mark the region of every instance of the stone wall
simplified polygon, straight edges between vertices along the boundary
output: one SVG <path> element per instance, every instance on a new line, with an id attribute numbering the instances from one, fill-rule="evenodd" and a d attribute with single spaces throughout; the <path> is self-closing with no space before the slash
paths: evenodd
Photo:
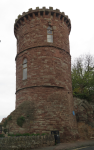
<path id="1" fill-rule="evenodd" d="M 92 126 L 93 128 L 94 126 L 94 106 L 93 108 L 94 103 L 90 103 L 86 100 L 84 99 L 80 99 L 75 97 L 73 98 L 74 100 L 74 105 L 76 116 L 77 122 L 85 122 L 87 124 Z"/>
<path id="2" fill-rule="evenodd" d="M 51 119 L 46 121 L 51 125 L 49 127 L 48 125 L 41 117 L 41 121 L 39 122 L 37 118 L 41 116 L 36 115 L 37 111 L 37 108 L 34 108 L 33 104 L 29 101 L 25 102 L 20 105 L 17 109 L 12 112 L 8 116 L 5 120 L 5 122 L 3 121 L 2 120 L 1 124 L 6 127 L 5 128 L 9 129 L 9 133 L 12 134 L 12 133 L 14 134 L 21 133 L 19 134 L 27 133 L 31 134 L 33 133 L 35 134 L 40 133 L 38 134 L 46 133 L 51 134 L 51 131 L 59 131 L 60 138 L 61 140 L 62 138 L 64 143 L 64 138 L 65 139 L 70 136 L 70 138 L 73 137 L 74 139 L 77 134 L 77 130 L 74 125 L 74 130 L 71 124 L 70 123 L 70 128 L 68 124 L 69 123 L 63 121 L 63 123 L 60 119 L 60 118 L 59 114 L 56 122 L 54 118 L 52 115 L 52 110 L 49 111 L 49 115 Z M 23 120 L 20 120 L 22 124 L 21 125 L 23 126 L 20 126 L 17 122 L 18 118 L 22 119 L 20 118 L 23 117 L 25 119 L 23 123 Z M 55 99 L 52 99 L 53 103 L 55 102 Z M 63 115 L 66 115 L 64 114 L 63 113 L 61 117 L 63 118 Z M 53 106 L 56 107 L 60 104 Z M 60 99 L 64 100 L 63 99 L 64 97 Z M 40 126 L 39 128 L 39 124 L 40 122 Z M 76 122 L 75 118 L 74 121 Z M 65 110 L 68 111 L 68 110 L 69 109 Z M 46 118 L 46 113 L 45 116 Z M 68 122 L 70 121 L 69 119 Z M 64 94 L 62 95 L 64 96 Z M 55 96 L 54 98 L 56 98 Z M 53 115 L 55 115 L 54 113 Z M 53 124 L 53 128 L 52 126 Z M 50 104 L 51 106 L 51 103 Z M 46 109 L 46 106 L 45 107 Z M 70 118 L 71 120 L 71 117 Z"/>
<path id="3" fill-rule="evenodd" d="M 81 139 L 89 139 L 94 138 L 94 102 L 89 103 L 87 100 L 83 99 L 80 99 L 75 97 L 73 98 L 74 100 L 74 105 L 76 118 L 77 122 L 77 127 L 80 140 Z"/>
<path id="4" fill-rule="evenodd" d="M 92 136 L 94 136 L 93 134 L 94 122 L 94 110 L 93 103 L 89 103 L 85 100 L 74 97 L 73 99 L 74 103 L 74 108 L 76 119 L 78 132 L 77 134 L 77 129 L 76 131 L 74 127 L 74 130 L 68 126 L 63 126 L 62 128 L 62 123 L 64 122 L 57 121 L 59 122 L 54 122 L 51 119 L 51 121 L 55 126 L 59 124 L 61 124 L 61 129 L 59 128 L 50 128 L 49 130 L 46 124 L 45 129 L 42 128 L 42 123 L 41 126 L 42 130 L 35 130 L 34 117 L 34 107 L 32 103 L 30 102 L 25 102 L 18 107 L 18 108 L 9 114 L 5 120 L 2 120 L 1 124 L 5 125 L 4 124 L 6 121 L 6 128 L 10 129 L 9 130 L 9 133 L 12 134 L 12 133 L 15 134 L 19 133 L 23 134 L 24 133 L 28 133 L 32 134 L 33 132 L 34 134 L 41 133 L 39 134 L 46 133 L 51 134 L 52 129 L 53 131 L 58 130 L 60 135 L 60 140 L 61 142 L 65 142 L 67 140 L 76 139 L 78 135 L 81 139 L 83 137 L 87 137 L 85 134 L 86 132 L 85 133 L 86 129 L 88 132 L 88 137 L 90 138 Z M 22 127 L 17 124 L 17 118 L 23 116 L 25 118 L 25 122 L 22 125 Z M 13 118 L 11 119 L 13 120 L 9 120 L 9 117 Z M 92 135 L 90 135 L 90 132 L 92 132 Z M 35 118 L 35 122 L 37 121 Z M 36 109 L 35 109 L 36 111 L 38 110 Z M 43 120 L 42 121 L 43 123 Z M 85 131 L 84 130 L 85 128 Z"/>
<path id="5" fill-rule="evenodd" d="M 82 121 L 78 122 L 78 131 L 80 139 L 86 140 L 90 139 L 94 139 L 94 127 L 93 127 L 90 125 L 89 125 Z"/>
<path id="6" fill-rule="evenodd" d="M 24 150 L 27 150 L 27 148 L 29 149 L 30 147 L 30 149 L 34 148 L 38 148 L 47 146 L 51 146 L 55 145 L 55 140 L 54 135 L 42 135 L 44 136 L 40 135 L 42 136 L 26 136 L 14 137 L 10 137 L 0 138 L 0 150 L 3 148 L 3 150 L 6 150 L 6 148 L 9 150 L 21 150 L 19 149 L 24 148 Z"/>

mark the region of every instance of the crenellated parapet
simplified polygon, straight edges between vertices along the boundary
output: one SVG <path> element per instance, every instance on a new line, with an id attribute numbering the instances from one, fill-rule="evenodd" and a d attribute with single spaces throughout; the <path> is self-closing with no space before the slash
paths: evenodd
<path id="1" fill-rule="evenodd" d="M 39 17 L 39 19 L 42 15 L 44 18 L 47 14 L 50 18 L 50 16 L 53 16 L 53 19 L 56 19 L 61 20 L 61 24 L 63 22 L 65 22 L 68 28 L 69 28 L 69 33 L 71 29 L 71 22 L 67 15 L 66 16 L 64 12 L 60 12 L 60 10 L 59 9 L 53 10 L 53 7 L 49 7 L 49 9 L 45 8 L 47 7 L 42 7 L 42 9 L 39 9 L 39 7 L 35 7 L 37 8 L 34 10 L 31 8 L 27 11 L 29 12 L 23 12 L 21 16 L 20 14 L 16 20 L 15 19 L 14 29 L 14 33 L 16 37 L 16 33 L 18 29 L 21 24 L 25 24 L 23 23 L 29 21 L 27 20 L 36 19 L 34 18 Z"/>

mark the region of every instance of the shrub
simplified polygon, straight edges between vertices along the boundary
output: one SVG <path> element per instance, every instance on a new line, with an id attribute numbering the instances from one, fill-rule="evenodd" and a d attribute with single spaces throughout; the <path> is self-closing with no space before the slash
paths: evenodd
<path id="1" fill-rule="evenodd" d="M 3 137 L 5 137 L 4 134 L 0 134 L 0 138 Z"/>
<path id="2" fill-rule="evenodd" d="M 22 116 L 20 117 L 18 117 L 17 119 L 17 123 L 21 128 L 24 122 L 25 122 L 25 118 Z"/>

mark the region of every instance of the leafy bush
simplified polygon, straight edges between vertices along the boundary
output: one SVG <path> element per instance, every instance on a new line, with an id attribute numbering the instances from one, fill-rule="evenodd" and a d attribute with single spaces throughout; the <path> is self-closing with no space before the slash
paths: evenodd
<path id="1" fill-rule="evenodd" d="M 21 128 L 24 122 L 25 122 L 25 118 L 22 116 L 20 117 L 18 117 L 17 119 L 17 123 Z"/>
<path id="2" fill-rule="evenodd" d="M 4 134 L 0 134 L 0 138 L 3 137 L 5 137 Z"/>
<path id="3" fill-rule="evenodd" d="M 80 98 L 81 99 L 85 99 L 89 102 L 91 102 L 94 98 L 94 57 L 92 55 L 88 54 L 87 55 L 83 56 L 85 55 L 78 57 L 80 58 L 76 58 L 76 59 L 72 65 L 71 73 L 72 79 L 72 84 L 73 96 L 76 97 Z"/>

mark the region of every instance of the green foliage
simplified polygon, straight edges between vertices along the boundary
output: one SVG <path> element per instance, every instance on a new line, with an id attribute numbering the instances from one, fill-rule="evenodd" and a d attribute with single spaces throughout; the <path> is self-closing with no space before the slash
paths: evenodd
<path id="1" fill-rule="evenodd" d="M 32 8 L 31 8 L 27 11 L 32 11 Z"/>
<path id="2" fill-rule="evenodd" d="M 4 121 L 3 126 L 6 127 L 6 124 L 7 126 L 8 121 L 12 120 L 12 116 L 10 116 Z"/>
<path id="3" fill-rule="evenodd" d="M 29 115 L 26 116 L 29 117 Z"/>
<path id="4" fill-rule="evenodd" d="M 3 137 L 5 137 L 4 134 L 0 134 L 0 138 Z"/>
<path id="5" fill-rule="evenodd" d="M 29 136 L 31 134 L 27 133 L 24 133 L 23 136 Z"/>
<path id="6" fill-rule="evenodd" d="M 12 116 L 9 116 L 8 119 L 8 121 L 12 120 Z"/>
<path id="7" fill-rule="evenodd" d="M 18 17 L 18 19 L 22 16 L 19 14 Z"/>
<path id="8" fill-rule="evenodd" d="M 8 133 L 8 129 L 5 128 L 4 131 L 5 135 L 7 131 Z"/>
<path id="9" fill-rule="evenodd" d="M 13 136 L 13 137 L 17 136 L 15 137 L 22 136 L 36 136 L 40 135 L 39 133 L 35 134 L 31 134 L 27 133 L 22 134 L 18 133 L 19 134 L 8 134 L 8 136 Z M 44 135 L 48 135 L 48 133 L 44 133 L 40 134 L 43 136 Z M 0 134 L 1 139 L 2 137 L 6 137 L 2 134 Z"/>
<path id="10" fill-rule="evenodd" d="M 17 119 L 17 123 L 21 128 L 24 122 L 25 122 L 25 118 L 22 116 L 20 117 L 18 117 Z"/>
<path id="11" fill-rule="evenodd" d="M 4 127 L 6 127 L 8 121 L 7 118 L 3 124 Z"/>
<path id="12" fill-rule="evenodd" d="M 72 67 L 71 75 L 72 77 L 72 82 L 73 96 L 78 97 L 82 99 L 85 99 L 89 101 L 89 102 L 92 101 L 93 97 L 94 99 L 94 58 L 90 55 L 87 55 L 83 56 L 85 57 L 81 56 L 78 58 L 77 58 Z"/>
<path id="13" fill-rule="evenodd" d="M 35 134 L 31 134 L 27 133 L 22 134 L 18 133 L 19 134 L 8 134 L 8 136 L 36 136 L 40 135 L 39 133 Z M 44 135 L 48 133 L 46 133 L 42 133 L 41 135 Z"/>
<path id="14" fill-rule="evenodd" d="M 8 136 L 16 136 L 13 134 L 8 134 Z"/>

